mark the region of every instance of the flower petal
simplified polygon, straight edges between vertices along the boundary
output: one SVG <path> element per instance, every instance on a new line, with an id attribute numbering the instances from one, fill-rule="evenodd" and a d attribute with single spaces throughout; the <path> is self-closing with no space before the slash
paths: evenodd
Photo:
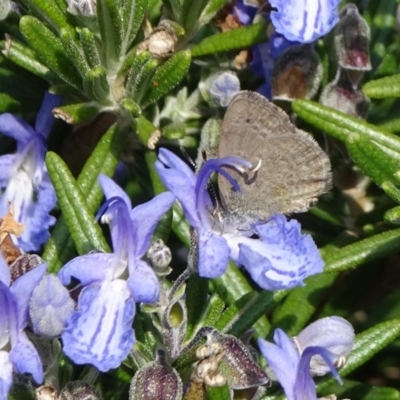
<path id="1" fill-rule="evenodd" d="M 159 282 L 157 277 L 154 271 L 148 264 L 141 260 L 137 260 L 134 268 L 130 270 L 130 275 L 127 282 L 130 291 L 135 302 L 152 303 L 158 301 L 159 297 Z"/>
<path id="2" fill-rule="evenodd" d="M 133 236 L 135 244 L 135 256 L 141 258 L 146 252 L 149 246 L 154 231 L 159 221 L 166 212 L 168 211 L 175 199 L 175 197 L 171 192 L 166 192 L 158 195 L 150 201 L 136 207 L 132 210 L 130 215 L 131 217 L 133 228 Z"/>
<path id="3" fill-rule="evenodd" d="M 280 215 L 275 215 L 267 224 L 257 224 L 255 227 L 260 236 L 261 240 L 250 240 L 243 239 L 243 243 L 240 246 L 239 261 L 248 271 L 252 276 L 255 282 L 265 289 L 270 290 L 287 289 L 304 284 L 303 280 L 307 277 L 314 274 L 322 272 L 324 264 L 317 247 L 309 235 L 302 235 L 300 229 L 300 225 L 295 219 L 288 222 L 284 216 Z"/>
<path id="4" fill-rule="evenodd" d="M 18 244 L 26 251 L 38 251 L 43 243 L 44 243 L 50 238 L 49 228 L 56 223 L 55 217 L 49 214 L 56 204 L 57 200 L 53 186 L 46 171 L 44 171 L 37 195 L 37 201 L 32 200 L 31 205 L 25 208 L 23 214 L 20 218 L 20 221 L 25 224 L 25 229 L 22 235 L 18 240 Z"/>
<path id="5" fill-rule="evenodd" d="M 181 204 L 189 224 L 195 227 L 199 227 L 201 224 L 197 215 L 195 190 L 196 182 L 196 176 L 192 170 L 188 166 L 188 165 L 171 152 L 162 148 L 159 151 L 159 161 L 156 160 L 155 167 L 160 177 L 167 189 L 175 195 Z"/>
<path id="6" fill-rule="evenodd" d="M 10 352 L 10 359 L 15 369 L 19 374 L 30 373 L 37 384 L 41 384 L 44 378 L 43 373 L 43 367 L 39 355 L 37 351 L 33 345 L 29 340 L 24 332 L 20 332 L 18 336 L 17 341 L 12 348 Z"/>
<path id="7" fill-rule="evenodd" d="M 335 357 L 332 362 L 335 364 L 340 363 L 342 358 L 347 358 L 353 348 L 355 337 L 354 329 L 350 323 L 341 317 L 335 316 L 320 319 L 307 326 L 294 338 L 293 338 L 300 353 L 301 354 L 307 347 L 314 346 L 322 347 L 330 351 Z M 329 367 L 321 357 L 313 357 L 311 361 L 311 372 L 315 375 L 324 375 L 330 371 Z"/>
<path id="8" fill-rule="evenodd" d="M 80 281 L 81 285 L 85 285 L 102 282 L 109 277 L 111 280 L 112 267 L 114 260 L 114 254 L 110 253 L 93 253 L 77 257 L 65 264 L 58 273 L 58 277 L 64 285 L 68 285 L 71 281 L 72 277 Z"/>
<path id="9" fill-rule="evenodd" d="M 327 33 L 336 25 L 339 20 L 338 15 L 338 6 L 341 0 L 270 0 L 270 5 L 279 11 L 271 11 L 271 19 L 276 31 L 284 36 L 289 40 L 294 41 L 298 41 L 302 43 L 309 43 L 315 41 Z"/>
<path id="10" fill-rule="evenodd" d="M 12 174 L 12 169 L 16 156 L 15 154 L 12 154 L 8 155 L 4 155 L 0 156 L 0 188 L 2 188 L 6 186 Z"/>
<path id="11" fill-rule="evenodd" d="M 214 234 L 212 231 L 204 230 L 199 234 L 198 253 L 198 269 L 200 277 L 211 278 L 209 279 L 220 277 L 226 270 L 229 259 L 230 250 L 224 237 Z"/>
<path id="12" fill-rule="evenodd" d="M 9 353 L 5 351 L 0 351 L 0 399 L 8 399 L 8 393 L 12 385 L 13 379 L 13 373 L 12 375 L 13 369 L 12 364 L 9 358 Z"/>
<path id="13" fill-rule="evenodd" d="M 40 335 L 51 338 L 60 336 L 64 329 L 67 320 L 74 309 L 75 305 L 74 301 L 70 298 L 69 291 L 64 287 L 59 279 L 54 274 L 50 274 L 43 277 L 33 292 L 32 296 L 29 303 L 29 313 L 34 332 Z"/>
<path id="14" fill-rule="evenodd" d="M 296 378 L 294 386 L 294 391 L 297 395 L 301 395 L 300 399 L 301 398 L 314 400 L 317 400 L 315 383 L 312 378 L 310 371 L 310 360 L 317 355 L 324 360 L 336 380 L 342 385 L 342 381 L 335 368 L 332 362 L 334 355 L 324 348 L 320 347 L 307 347 L 301 356 L 296 375 Z"/>
<path id="15" fill-rule="evenodd" d="M 298 365 L 300 358 L 293 344 L 288 336 L 280 329 L 276 329 L 274 335 L 274 340 L 276 344 L 271 343 L 262 339 L 258 339 L 258 343 L 262 354 L 272 369 L 283 388 L 287 399 L 294 400 L 298 397 L 295 397 L 294 387 Z"/>
<path id="16" fill-rule="evenodd" d="M 126 204 L 130 210 L 132 206 L 129 197 L 123 189 L 110 178 L 104 174 L 100 174 L 98 178 L 98 181 L 101 188 L 107 200 L 111 199 L 113 197 L 120 197 Z"/>
<path id="17" fill-rule="evenodd" d="M 111 282 L 105 282 L 100 286 L 89 286 L 83 289 L 79 298 L 77 311 L 72 313 L 62 336 L 65 354 L 77 364 L 92 364 L 103 372 L 119 367 L 128 355 L 135 341 L 134 332 L 132 328 L 132 324 L 135 313 L 135 305 L 125 281 L 117 279 Z"/>
<path id="18" fill-rule="evenodd" d="M 46 92 L 40 109 L 37 115 L 35 126 L 35 131 L 40 134 L 47 138 L 53 124 L 55 118 L 52 113 L 52 110 L 57 107 L 61 104 L 62 98 L 60 95 L 51 94 L 48 92 Z"/>
<path id="19" fill-rule="evenodd" d="M 14 138 L 18 143 L 18 145 L 27 142 L 32 136 L 36 134 L 32 127 L 28 124 L 21 118 L 8 113 L 0 114 L 0 132 L 7 136 Z"/>
<path id="20" fill-rule="evenodd" d="M 16 279 L 10 288 L 10 290 L 17 304 L 18 316 L 18 329 L 24 329 L 28 322 L 28 314 L 29 302 L 32 295 L 33 291 L 38 284 L 45 272 L 47 268 L 47 264 L 43 263 Z"/>

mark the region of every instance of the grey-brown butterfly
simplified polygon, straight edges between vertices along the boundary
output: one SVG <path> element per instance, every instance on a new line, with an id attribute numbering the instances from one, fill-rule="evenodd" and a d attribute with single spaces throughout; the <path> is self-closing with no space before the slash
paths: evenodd
<path id="1" fill-rule="evenodd" d="M 264 221 L 274 214 L 284 214 L 307 211 L 317 200 L 319 196 L 331 188 L 331 165 L 329 159 L 312 136 L 294 126 L 285 112 L 256 92 L 240 91 L 232 98 L 224 117 L 218 150 L 218 157 L 238 156 L 252 163 L 254 170 L 242 173 L 230 168 L 228 172 L 239 184 L 241 192 L 235 190 L 227 179 L 219 174 L 218 183 L 221 200 L 226 210 L 232 214 L 243 215 Z"/>

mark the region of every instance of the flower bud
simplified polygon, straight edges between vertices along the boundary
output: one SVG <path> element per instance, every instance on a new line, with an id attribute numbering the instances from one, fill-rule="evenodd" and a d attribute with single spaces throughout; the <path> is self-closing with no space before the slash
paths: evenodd
<path id="1" fill-rule="evenodd" d="M 327 106 L 337 109 L 339 111 L 358 118 L 365 118 L 368 112 L 369 102 L 367 98 L 362 91 L 354 87 L 344 70 L 339 70 L 334 81 L 328 84 L 323 91 L 320 98 L 320 103 Z"/>
<path id="2" fill-rule="evenodd" d="M 152 243 L 147 252 L 146 256 L 149 262 L 155 270 L 160 271 L 164 271 L 169 265 L 172 259 L 171 251 L 164 243 L 161 239 L 157 239 L 156 241 Z"/>
<path id="3" fill-rule="evenodd" d="M 272 96 L 273 100 L 281 100 L 292 101 L 295 99 L 311 99 L 316 93 L 321 83 L 322 77 L 322 65 L 318 55 L 310 44 L 292 46 L 285 50 L 277 59 L 274 65 L 272 76 Z"/>
<path id="4" fill-rule="evenodd" d="M 90 17 L 91 16 L 95 16 L 96 14 L 96 0 L 67 0 L 67 2 L 68 6 L 67 11 L 74 15 L 81 15 Z"/>
<path id="5" fill-rule="evenodd" d="M 73 381 L 68 383 L 67 383 L 60 393 L 58 400 L 101 400 L 102 398 L 100 394 L 97 389 L 93 386 L 85 382 L 81 381 Z"/>
<path id="6" fill-rule="evenodd" d="M 166 363 L 165 357 L 163 352 L 159 351 L 157 355 L 156 361 L 149 363 L 137 371 L 131 382 L 129 393 L 129 399 L 132 400 L 138 399 L 147 400 L 158 400 L 160 399 L 177 400 L 182 398 L 182 383 L 178 374 L 171 366 Z"/>
<path id="7" fill-rule="evenodd" d="M 357 8 L 354 4 L 349 3 L 340 11 L 340 21 L 334 29 L 334 40 L 335 52 L 339 66 L 349 71 L 349 78 L 354 86 L 356 87 L 364 72 L 371 69 L 369 50 L 370 44 L 370 29 L 367 23 L 359 13 Z"/>
<path id="8" fill-rule="evenodd" d="M 225 71 L 219 74 L 216 78 L 212 80 L 211 85 L 209 91 L 211 98 L 218 106 L 223 107 L 227 107 L 229 104 L 232 98 L 240 89 L 240 82 L 237 76 L 234 72 L 229 71 Z"/>

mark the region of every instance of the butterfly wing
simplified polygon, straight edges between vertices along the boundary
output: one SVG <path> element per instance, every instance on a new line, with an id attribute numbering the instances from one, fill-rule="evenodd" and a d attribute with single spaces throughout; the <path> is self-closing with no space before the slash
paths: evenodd
<path id="1" fill-rule="evenodd" d="M 236 156 L 246 159 L 255 167 L 261 162 L 259 169 L 255 172 L 249 172 L 243 175 L 232 169 L 227 170 L 239 184 L 242 192 L 235 191 L 227 180 L 220 174 L 218 181 L 221 199 L 228 212 L 240 214 L 247 214 L 260 219 L 266 219 L 270 216 L 277 213 L 304 212 L 317 200 L 318 196 L 327 191 L 331 185 L 331 169 L 329 159 L 312 137 L 307 133 L 296 128 L 290 121 L 286 113 L 262 96 L 254 92 L 241 91 L 233 98 L 226 112 L 223 123 L 219 146 L 219 157 Z"/>

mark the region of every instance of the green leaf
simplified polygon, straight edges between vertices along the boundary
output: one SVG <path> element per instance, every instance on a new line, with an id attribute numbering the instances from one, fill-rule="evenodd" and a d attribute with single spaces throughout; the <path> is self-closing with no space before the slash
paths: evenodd
<path id="1" fill-rule="evenodd" d="M 82 48 L 87 62 L 90 67 L 95 67 L 101 65 L 100 55 L 96 44 L 96 40 L 94 34 L 87 28 L 77 28 L 77 30 Z"/>
<path id="2" fill-rule="evenodd" d="M 396 224 L 396 225 L 400 224 L 400 206 L 398 206 L 394 208 L 385 212 L 384 217 L 384 221 L 391 224 Z"/>
<path id="3" fill-rule="evenodd" d="M 122 15 L 124 16 L 122 24 L 123 24 L 123 39 L 121 47 L 121 56 L 124 56 L 127 52 L 135 39 L 143 20 L 148 6 L 149 0 L 127 0 L 124 4 L 122 10 Z"/>
<path id="4" fill-rule="evenodd" d="M 209 0 L 199 0 L 195 1 L 191 0 L 182 0 L 182 9 L 181 13 L 182 19 L 180 22 L 183 27 L 184 27 L 186 34 L 193 32 L 197 30 L 199 22 L 199 18 L 206 6 Z"/>
<path id="5" fill-rule="evenodd" d="M 375 70 L 387 53 L 389 41 L 391 40 L 392 36 L 395 32 L 394 29 L 396 21 L 396 3 L 391 0 L 381 0 L 373 18 L 372 26 L 371 43 L 373 43 L 371 54 L 371 62 L 374 70 Z"/>
<path id="6" fill-rule="evenodd" d="M 347 143 L 347 148 L 350 155 L 360 169 L 376 183 L 380 186 L 384 182 L 390 182 L 394 184 L 399 184 L 399 179 L 398 175 L 400 171 L 400 152 L 394 151 L 387 147 L 374 141 L 360 139 L 354 142 Z"/>
<path id="7" fill-rule="evenodd" d="M 183 0 L 163 0 L 163 3 L 168 10 L 172 13 L 174 17 L 173 20 L 180 22 L 181 22 L 182 12 L 182 6 Z"/>
<path id="8" fill-rule="evenodd" d="M 136 103 L 140 104 L 140 101 L 148 88 L 149 84 L 155 73 L 158 65 L 158 61 L 152 58 L 149 52 L 141 52 L 136 58 L 133 62 L 130 71 L 126 85 L 126 93 L 127 97 L 132 99 Z"/>
<path id="9" fill-rule="evenodd" d="M 209 22 L 217 13 L 228 1 L 229 0 L 210 0 L 204 10 L 200 18 L 201 22 L 200 21 L 200 26 L 205 24 Z"/>
<path id="10" fill-rule="evenodd" d="M 142 115 L 141 114 L 138 118 L 133 121 L 133 127 L 137 134 L 141 143 L 145 146 L 148 146 L 148 142 L 153 133 L 158 129 L 147 119 Z"/>
<path id="11" fill-rule="evenodd" d="M 396 74 L 391 76 L 371 81 L 367 82 L 362 89 L 365 95 L 371 98 L 381 98 L 396 97 L 400 97 L 400 74 Z"/>
<path id="12" fill-rule="evenodd" d="M 101 172 L 109 176 L 113 174 L 119 160 L 122 133 L 118 131 L 117 126 L 113 125 L 101 139 L 90 157 L 83 168 L 77 180 L 77 183 L 83 196 L 85 197 L 88 211 L 92 213 L 96 212 L 103 197 L 103 193 L 97 182 L 97 177 Z M 57 272 L 64 263 L 68 261 L 74 252 L 74 246 L 65 222 L 62 215 L 53 230 L 52 235 L 44 250 L 43 257 L 49 264 L 49 272 Z"/>
<path id="13" fill-rule="evenodd" d="M 80 255 L 86 254 L 92 250 L 105 251 L 110 250 L 97 223 L 94 222 L 94 217 L 87 207 L 86 200 L 65 163 L 58 155 L 52 152 L 48 152 L 46 156 L 46 165 L 57 196 L 58 202 L 63 213 L 68 228 L 77 250 Z"/>
<path id="14" fill-rule="evenodd" d="M 86 121 L 96 116 L 101 110 L 101 108 L 99 104 L 95 102 L 88 102 L 86 103 L 79 103 L 63 106 L 53 109 L 53 115 L 57 118 L 59 118 L 70 124 L 74 124 Z"/>
<path id="15" fill-rule="evenodd" d="M 388 196 L 394 200 L 395 202 L 400 203 L 400 189 L 396 187 L 393 183 L 384 181 L 381 185 L 382 188 Z"/>
<path id="16" fill-rule="evenodd" d="M 306 286 L 296 288 L 291 290 L 283 303 L 273 315 L 273 325 L 282 329 L 290 336 L 296 335 L 307 323 L 312 316 L 316 311 L 319 305 L 320 301 L 324 299 L 326 295 L 326 291 L 333 283 L 337 279 L 337 274 L 330 274 L 325 273 L 309 277 L 306 282 Z"/>
<path id="17" fill-rule="evenodd" d="M 137 104 L 132 100 L 128 98 L 123 98 L 120 102 L 119 104 L 122 109 L 126 111 L 130 114 L 132 118 L 136 119 L 137 118 L 141 115 L 141 110 L 138 104 Z"/>
<path id="18" fill-rule="evenodd" d="M 105 106 L 108 106 L 112 104 L 110 97 L 110 89 L 107 78 L 107 73 L 106 69 L 102 66 L 97 66 L 89 70 L 84 77 L 83 83 L 83 87 L 86 94 L 93 100 L 95 100 Z"/>
<path id="19" fill-rule="evenodd" d="M 40 0 L 29 0 L 28 4 L 30 9 L 34 15 L 36 15 L 48 23 L 57 31 L 63 28 L 68 30 L 73 31 L 73 29 L 69 24 L 67 20 L 66 13 L 61 10 L 56 1 Z M 64 9 L 66 10 L 66 6 Z"/>
<path id="20" fill-rule="evenodd" d="M 207 297 L 208 299 L 208 279 L 202 278 L 196 274 L 192 274 L 187 282 L 186 291 L 186 296 L 185 300 L 187 311 L 187 320 L 186 339 L 191 337 L 194 329 L 208 304 Z"/>
<path id="21" fill-rule="evenodd" d="M 90 68 L 88 64 L 84 55 L 83 50 L 79 42 L 75 39 L 75 35 L 69 30 L 61 29 L 60 35 L 60 39 L 63 46 L 78 71 L 83 78 Z"/>
<path id="22" fill-rule="evenodd" d="M 114 0 L 97 0 L 97 14 L 102 44 L 104 48 L 105 59 L 107 66 L 107 71 L 111 76 L 115 73 L 120 61 L 120 55 L 122 39 L 122 19 L 119 8 L 119 2 Z"/>
<path id="23" fill-rule="evenodd" d="M 216 385 L 214 386 L 210 386 L 206 384 L 205 383 L 206 393 L 206 398 L 209 400 L 231 400 L 232 398 L 231 396 L 229 387 L 227 382 L 226 382 L 221 386 Z"/>
<path id="24" fill-rule="evenodd" d="M 227 332 L 239 318 L 241 313 L 247 309 L 248 304 L 253 304 L 257 297 L 257 293 L 253 291 L 250 291 L 234 302 L 224 311 L 220 318 L 215 325 L 216 329 L 221 332 Z"/>
<path id="25" fill-rule="evenodd" d="M 173 210 L 172 227 L 173 231 L 181 242 L 188 248 L 190 247 L 190 227 L 184 215 L 182 207 L 179 202 L 174 202 L 172 209 Z"/>
<path id="26" fill-rule="evenodd" d="M 340 376 L 346 376 L 360 366 L 373 357 L 377 353 L 394 341 L 400 334 L 400 320 L 395 319 L 393 320 L 387 321 L 373 327 L 356 336 L 355 344 L 353 349 L 349 356 L 345 365 L 340 371 Z M 330 378 L 317 385 L 318 392 L 333 383 L 334 378 Z"/>
<path id="27" fill-rule="evenodd" d="M 267 41 L 267 23 L 260 23 L 242 27 L 230 31 L 213 35 L 202 40 L 199 44 L 195 45 L 191 48 L 192 57 L 197 57 L 220 52 L 224 52 L 232 50 L 237 50 L 249 47 L 255 44 Z"/>
<path id="28" fill-rule="evenodd" d="M 400 229 L 394 229 L 368 238 L 342 248 L 328 255 L 325 260 L 326 261 L 325 272 L 335 272 L 344 271 L 357 266 L 383 257 L 397 252 L 400 246 Z"/>
<path id="29" fill-rule="evenodd" d="M 384 130 L 392 132 L 400 132 L 400 118 L 395 118 L 391 119 L 378 125 L 378 128 Z"/>
<path id="30" fill-rule="evenodd" d="M 182 80 L 185 75 L 186 75 L 190 65 L 191 59 L 190 51 L 180 51 L 172 56 L 171 58 L 158 68 L 154 76 L 151 84 L 143 97 L 142 106 L 145 107 L 155 102 L 165 95 Z"/>
<path id="31" fill-rule="evenodd" d="M 59 81 L 58 76 L 51 71 L 44 65 L 39 61 L 37 56 L 34 51 L 15 39 L 12 39 L 10 42 L 6 41 L 0 41 L 0 48 L 5 56 L 10 60 L 19 66 L 42 78 L 51 82 Z"/>
<path id="32" fill-rule="evenodd" d="M 65 51 L 59 38 L 58 38 L 36 18 L 29 16 L 23 16 L 20 21 L 20 28 L 21 32 L 38 56 L 44 63 L 49 68 L 59 75 L 63 80 L 74 87 L 79 89 L 83 86 L 79 74 L 74 65 Z"/>
<path id="33" fill-rule="evenodd" d="M 292 103 L 292 110 L 307 122 L 313 125 L 339 140 L 346 142 L 351 141 L 353 142 L 361 138 L 372 140 L 395 151 L 400 152 L 400 138 L 393 134 L 380 128 L 330 108 L 308 100 L 297 100 Z"/>
<path id="34" fill-rule="evenodd" d="M 334 393 L 338 399 L 343 399 L 348 398 L 354 400 L 400 400 L 400 392 L 394 388 L 386 387 L 377 387 L 367 384 L 359 382 L 354 381 L 350 381 L 346 379 L 343 385 L 339 385 L 338 383 L 334 383 L 334 384 L 325 389 L 319 394 L 323 396 L 328 396 Z"/>

